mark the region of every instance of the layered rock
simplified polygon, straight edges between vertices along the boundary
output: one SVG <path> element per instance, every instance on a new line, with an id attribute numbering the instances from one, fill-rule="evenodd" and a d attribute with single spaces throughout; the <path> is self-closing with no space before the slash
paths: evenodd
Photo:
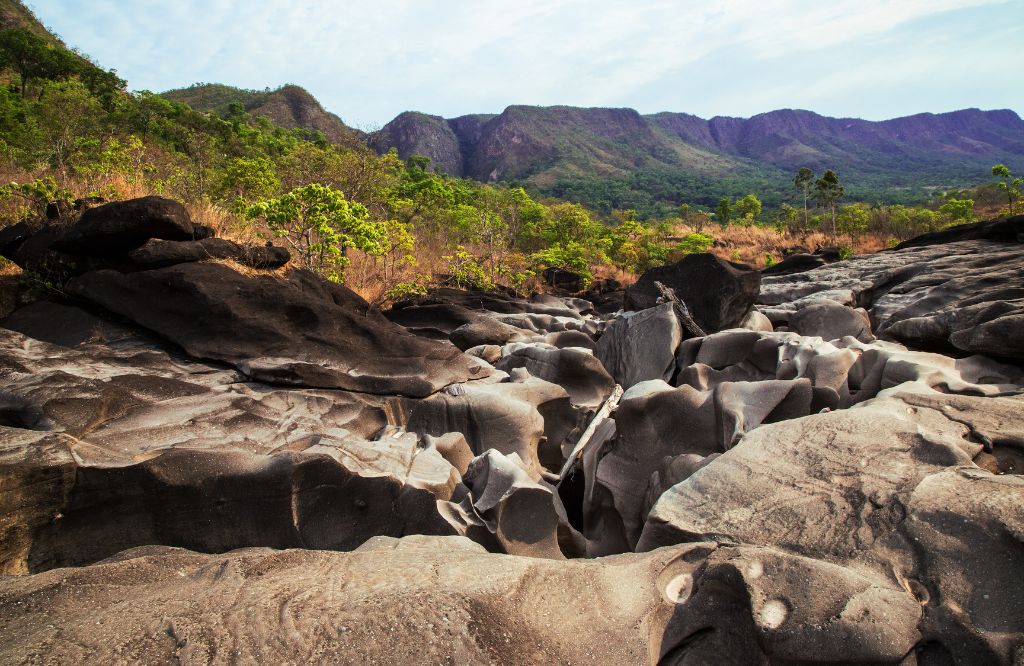
<path id="1" fill-rule="evenodd" d="M 453 347 L 438 344 L 413 335 L 385 320 L 349 289 L 323 281 L 305 270 L 292 270 L 285 280 L 270 275 L 245 276 L 223 264 L 191 263 L 126 274 L 108 270 L 89 273 L 68 283 L 67 292 L 118 314 L 182 347 L 192 357 L 230 363 L 255 380 L 282 384 L 417 396 L 426 396 L 450 384 L 481 376 L 482 368 Z"/>
<path id="2" fill-rule="evenodd" d="M 995 223 L 998 229 L 1017 228 L 1008 222 L 980 223 L 975 229 L 966 229 L 908 245 L 903 249 L 864 256 L 793 275 L 764 277 L 758 304 L 776 326 L 792 323 L 797 312 L 826 300 L 849 306 L 867 308 L 876 335 L 922 349 L 944 353 L 978 353 L 1014 359 L 1024 358 L 1024 277 L 1018 267 L 1024 263 L 1024 246 L 1008 233 L 1001 234 L 984 232 Z M 968 238 L 951 242 L 940 242 L 946 238 Z"/>

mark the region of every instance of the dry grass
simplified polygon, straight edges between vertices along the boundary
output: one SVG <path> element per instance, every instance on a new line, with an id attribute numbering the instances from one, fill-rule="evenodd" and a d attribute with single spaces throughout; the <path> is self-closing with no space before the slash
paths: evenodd
<path id="1" fill-rule="evenodd" d="M 887 246 L 887 239 L 874 235 L 862 235 L 855 238 L 844 236 L 834 239 L 821 232 L 803 234 L 781 233 L 770 227 L 733 225 L 723 229 L 713 225 L 702 231 L 714 237 L 714 244 L 710 251 L 721 258 L 761 268 L 770 260 L 779 261 L 792 252 L 812 252 L 818 248 L 837 245 L 851 248 L 854 254 L 877 252 Z M 454 251 L 440 238 L 424 235 L 417 240 L 414 263 L 390 262 L 385 270 L 386 259 L 354 251 L 349 252 L 350 265 L 346 272 L 346 284 L 371 303 L 384 303 L 386 290 L 396 282 L 436 284 L 448 271 L 448 260 L 444 259 Z M 257 223 L 244 219 L 208 199 L 185 203 L 194 221 L 213 228 L 218 236 L 244 244 L 260 244 L 273 237 L 269 230 Z M 116 175 L 97 175 L 86 181 L 68 183 L 70 190 L 78 192 L 97 191 L 115 193 L 118 200 L 155 194 L 174 197 L 172 193 L 157 190 L 143 179 Z M 590 268 L 595 278 L 612 278 L 627 286 L 636 282 L 637 274 L 609 265 L 595 265 Z M 25 181 L 53 174 L 49 172 L 28 173 L 22 170 L 15 171 L 0 161 L 0 182 Z M 0 218 L 14 219 L 22 214 L 26 201 L 7 201 L 0 210 Z M 487 270 L 493 269 L 486 247 L 466 247 L 479 258 Z M 538 276 L 521 285 L 521 291 L 544 291 L 548 288 Z M 679 224 L 671 235 L 679 239 L 696 230 Z M 508 253 L 494 260 L 510 259 L 525 268 L 525 256 Z M 10 263 L 0 266 L 0 275 L 16 275 L 20 270 Z M 234 270 L 248 274 L 254 270 L 227 261 Z M 287 271 L 278 271 L 283 277 Z"/>
<path id="2" fill-rule="evenodd" d="M 724 228 L 717 227 L 705 228 L 704 233 L 712 236 L 716 240 L 710 251 L 721 258 L 759 268 L 765 268 L 769 256 L 777 263 L 787 255 L 799 252 L 814 252 L 817 248 L 838 246 L 850 248 L 854 254 L 865 254 L 879 251 L 887 247 L 887 240 L 875 234 L 865 234 L 854 237 L 842 234 L 835 238 L 823 232 L 797 233 L 782 233 L 771 227 L 732 225 Z M 683 225 L 676 229 L 680 237 L 695 230 Z"/>

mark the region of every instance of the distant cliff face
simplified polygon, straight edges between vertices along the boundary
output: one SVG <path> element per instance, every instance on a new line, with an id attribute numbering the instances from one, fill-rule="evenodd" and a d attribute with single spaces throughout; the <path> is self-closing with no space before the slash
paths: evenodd
<path id="1" fill-rule="evenodd" d="M 161 95 L 171 100 L 185 103 L 197 110 L 223 114 L 232 103 L 241 103 L 249 114 L 267 118 L 277 125 L 291 129 L 298 128 L 319 131 L 332 143 L 351 145 L 364 141 L 360 132 L 348 126 L 336 115 L 326 111 L 308 91 L 296 85 L 287 85 L 272 91 L 257 91 L 241 89 L 219 84 L 201 84 L 190 87 L 165 92 Z"/>
<path id="2" fill-rule="evenodd" d="M 647 169 L 668 169 L 699 175 L 728 174 L 738 169 L 794 170 L 804 166 L 897 179 L 910 168 L 920 176 L 975 172 L 997 162 L 1024 164 L 1024 121 L 1011 110 L 987 111 L 972 109 L 941 114 L 923 114 L 879 122 L 832 118 L 801 110 L 780 110 L 747 118 L 716 117 L 708 120 L 682 113 L 665 113 L 643 116 L 630 109 L 512 106 L 496 116 L 465 116 L 449 120 L 415 113 L 404 113 L 371 137 L 371 144 L 380 152 L 394 146 L 403 157 L 416 153 L 430 157 L 440 169 L 452 175 L 490 180 L 528 179 L 543 186 L 571 176 L 615 176 Z"/>
<path id="3" fill-rule="evenodd" d="M 462 176 L 464 172 L 463 157 L 459 139 L 448 122 L 443 118 L 415 112 L 405 112 L 398 116 L 369 138 L 370 145 L 381 154 L 393 147 L 396 148 L 400 157 L 405 159 L 412 155 L 430 156 L 432 166 L 445 173 L 455 176 Z"/>

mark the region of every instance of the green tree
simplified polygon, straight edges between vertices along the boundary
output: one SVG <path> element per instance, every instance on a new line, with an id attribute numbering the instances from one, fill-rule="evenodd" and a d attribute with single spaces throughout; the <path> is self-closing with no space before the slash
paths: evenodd
<path id="1" fill-rule="evenodd" d="M 949 198 L 946 202 L 941 205 L 938 210 L 939 214 L 944 217 L 947 225 L 961 224 L 970 223 L 973 219 L 974 199 L 963 199 Z"/>
<path id="2" fill-rule="evenodd" d="M 72 60 L 65 53 L 48 46 L 42 38 L 23 28 L 15 28 L 0 31 L 0 66 L 14 70 L 19 75 L 21 96 L 26 97 L 30 81 L 42 78 L 58 78 L 61 74 L 69 73 L 72 68 Z"/>
<path id="3" fill-rule="evenodd" d="M 384 232 L 381 224 L 370 219 L 366 207 L 358 203 L 349 202 L 340 191 L 321 184 L 311 184 L 295 189 L 277 198 L 262 201 L 249 207 L 245 214 L 251 219 L 263 219 L 276 236 L 285 240 L 293 249 L 304 266 L 333 281 L 343 282 L 344 271 L 350 262 L 346 255 L 349 248 L 355 248 L 372 255 L 380 255 L 383 250 L 382 243 Z"/>
<path id="4" fill-rule="evenodd" d="M 782 203 L 779 207 L 776 217 L 776 227 L 779 232 L 783 233 L 796 227 L 800 218 L 799 214 L 799 210 L 787 203 Z M 807 223 L 804 221 L 805 229 Z"/>
<path id="5" fill-rule="evenodd" d="M 723 227 L 728 226 L 731 216 L 731 203 L 728 197 L 722 197 L 719 201 L 714 213 L 716 222 Z"/>
<path id="6" fill-rule="evenodd" d="M 804 205 L 803 228 L 805 229 L 809 227 L 808 212 L 808 202 L 811 190 L 815 180 L 815 175 L 808 167 L 802 167 L 798 172 L 794 178 L 794 185 L 803 193 Z"/>
<path id="7" fill-rule="evenodd" d="M 80 167 L 84 167 L 92 160 L 97 158 L 102 146 L 101 140 L 104 116 L 100 102 L 79 82 L 75 81 L 47 82 L 44 87 L 45 92 L 40 101 L 33 103 L 33 114 L 42 138 L 41 151 L 60 175 L 60 185 L 69 186 L 69 179 Z"/>
<path id="8" fill-rule="evenodd" d="M 855 203 L 846 205 L 839 209 L 836 216 L 838 230 L 855 237 L 856 236 L 868 230 L 871 217 L 871 212 L 868 205 L 861 203 Z"/>
<path id="9" fill-rule="evenodd" d="M 836 210 L 837 202 L 843 195 L 845 190 L 839 179 L 838 175 L 833 170 L 829 169 L 815 183 L 815 195 L 823 208 L 830 210 L 831 214 L 831 235 L 834 240 L 837 233 Z"/>
<path id="10" fill-rule="evenodd" d="M 685 236 L 674 249 L 677 254 L 684 255 L 707 252 L 713 244 L 713 239 L 710 235 L 694 232 Z"/>
<path id="11" fill-rule="evenodd" d="M 531 263 L 538 269 L 550 267 L 563 269 L 575 272 L 581 275 L 585 283 L 589 283 L 592 277 L 589 267 L 589 252 L 583 245 L 574 241 L 568 241 L 565 245 L 557 243 L 534 253 L 530 256 Z"/>
<path id="12" fill-rule="evenodd" d="M 248 207 L 249 202 L 273 196 L 281 188 L 274 164 L 266 157 L 260 156 L 252 158 L 234 158 L 224 167 L 221 177 L 219 187 L 223 197 L 234 210 L 243 211 Z"/>
<path id="13" fill-rule="evenodd" d="M 1008 207 L 1010 216 L 1014 214 L 1015 204 L 1021 195 L 1020 188 L 1023 180 L 1019 177 L 1013 177 L 1009 168 L 1002 164 L 999 164 L 992 167 L 992 174 L 1001 179 L 995 183 L 996 187 L 1004 191 L 1007 197 Z"/>
<path id="14" fill-rule="evenodd" d="M 740 220 L 745 224 L 752 224 L 756 222 L 760 216 L 762 211 L 762 202 L 753 194 L 749 194 L 736 202 L 733 207 L 733 212 L 736 218 Z"/>

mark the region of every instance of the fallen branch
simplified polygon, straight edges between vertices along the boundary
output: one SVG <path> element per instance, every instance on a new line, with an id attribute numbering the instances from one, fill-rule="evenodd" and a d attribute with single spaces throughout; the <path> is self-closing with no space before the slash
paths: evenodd
<path id="1" fill-rule="evenodd" d="M 690 314 L 689 310 L 685 303 L 677 296 L 674 289 L 665 285 L 659 281 L 655 281 L 654 283 L 665 302 L 672 302 L 674 311 L 682 326 L 692 335 L 698 337 L 705 337 L 707 334 L 695 321 Z"/>
<path id="2" fill-rule="evenodd" d="M 624 391 L 621 385 L 616 384 L 611 394 L 596 414 L 577 442 L 560 471 L 559 478 L 564 478 L 575 463 L 582 455 L 585 448 L 593 436 L 600 422 L 609 417 L 611 412 L 617 405 Z"/>

